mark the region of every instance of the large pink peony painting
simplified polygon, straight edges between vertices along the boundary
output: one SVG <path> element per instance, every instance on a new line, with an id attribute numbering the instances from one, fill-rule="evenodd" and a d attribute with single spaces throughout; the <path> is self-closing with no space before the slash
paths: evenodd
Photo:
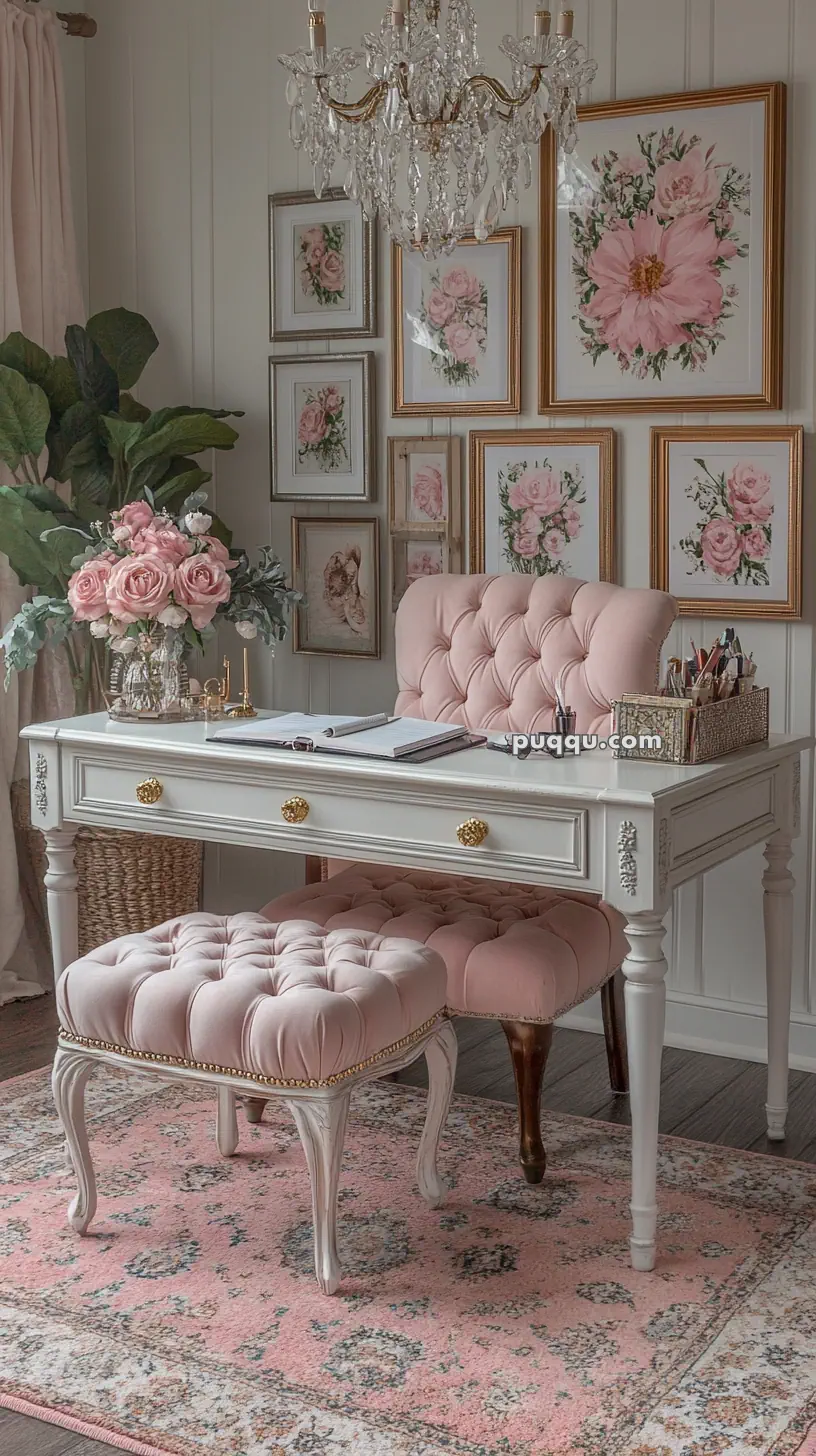
<path id="1" fill-rule="evenodd" d="M 615 580 L 614 459 L 615 442 L 613 430 L 549 430 L 545 428 L 515 432 L 497 431 L 474 432 L 471 436 L 470 499 L 470 570 L 573 577 L 588 580 Z"/>
<path id="2" fill-rule="evenodd" d="M 652 435 L 652 583 L 673 593 L 685 613 L 766 617 L 799 616 L 801 591 L 801 464 L 802 430 L 795 427 L 718 427 L 653 430 Z"/>
<path id="3" fill-rule="evenodd" d="M 784 87 L 759 86 L 583 108 L 577 153 L 557 163 L 552 148 L 544 148 L 542 202 L 545 288 L 542 342 L 542 409 L 778 407 L 781 402 L 781 341 Z"/>

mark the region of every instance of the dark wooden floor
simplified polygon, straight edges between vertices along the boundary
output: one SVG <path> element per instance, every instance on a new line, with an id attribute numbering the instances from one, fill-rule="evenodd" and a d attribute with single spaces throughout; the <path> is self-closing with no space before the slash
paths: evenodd
<path id="1" fill-rule="evenodd" d="M 664 1052 L 660 1131 L 691 1139 L 816 1163 L 816 1074 L 792 1073 L 788 1136 L 784 1144 L 769 1143 L 764 1136 L 764 1069 L 761 1065 L 669 1048 Z M 561 1111 L 617 1123 L 629 1122 L 628 1099 L 610 1094 L 603 1038 L 560 1028 L 555 1035 L 544 1087 L 545 1131 L 547 1110 Z M 460 1051 L 456 1090 L 464 1094 L 514 1102 L 513 1082 L 504 1035 L 494 1022 L 470 1019 L 457 1021 Z M 48 1064 L 53 1053 L 56 1024 L 52 997 L 12 1004 L 0 1010 L 0 1081 Z M 111 1448 L 65 1430 L 0 1409 L 0 1451 L 6 1456 L 108 1456 Z M 400 1075 L 398 1080 L 422 1086 L 424 1061 Z"/>

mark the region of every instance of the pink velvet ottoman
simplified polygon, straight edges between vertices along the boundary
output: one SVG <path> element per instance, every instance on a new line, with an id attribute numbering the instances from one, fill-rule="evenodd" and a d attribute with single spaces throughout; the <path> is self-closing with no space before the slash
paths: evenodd
<path id="1" fill-rule="evenodd" d="M 283 1097 L 294 1116 L 309 1167 L 314 1220 L 316 1276 L 323 1292 L 333 1294 L 341 1277 L 336 1248 L 336 1205 L 347 1112 L 354 1087 L 400 1069 L 425 1054 L 429 1075 L 428 1110 L 416 1166 L 420 1193 L 434 1207 L 443 1201 L 443 1188 L 436 1170 L 437 1146 L 450 1101 L 456 1062 L 456 1036 L 445 1014 L 446 968 L 437 952 L 405 939 L 346 929 L 329 932 L 303 919 L 274 924 L 260 914 L 247 913 L 231 917 L 197 914 L 181 917 L 147 932 L 114 940 L 67 967 L 56 986 L 61 1027 L 51 1083 L 79 1190 L 67 1213 L 73 1229 L 84 1235 L 96 1210 L 96 1187 L 84 1116 L 84 1087 L 97 1062 L 152 1070 L 161 1076 L 210 1082 L 217 1090 L 216 1142 L 222 1155 L 231 1156 L 238 1147 L 236 1093 Z"/>

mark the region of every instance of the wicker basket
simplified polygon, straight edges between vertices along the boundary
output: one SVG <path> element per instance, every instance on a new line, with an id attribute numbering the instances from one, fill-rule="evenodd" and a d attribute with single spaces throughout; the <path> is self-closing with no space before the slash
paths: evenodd
<path id="1" fill-rule="evenodd" d="M 758 742 L 767 740 L 769 733 L 769 689 L 756 688 L 749 693 L 695 707 L 690 700 L 680 698 L 625 694 L 615 705 L 615 727 L 620 736 L 649 734 L 661 737 L 661 747 L 654 749 L 616 749 L 616 757 L 689 764 L 701 764 Z"/>
<path id="2" fill-rule="evenodd" d="M 171 918 L 201 909 L 203 845 L 198 842 L 80 825 L 76 836 L 75 861 L 78 874 L 79 946 L 80 956 L 118 936 L 151 928 Z M 46 916 L 46 895 L 43 881 L 47 865 L 44 836 L 30 824 L 29 784 L 20 780 L 12 785 L 12 809 L 16 835 L 34 868 L 39 889 L 42 914 Z"/>

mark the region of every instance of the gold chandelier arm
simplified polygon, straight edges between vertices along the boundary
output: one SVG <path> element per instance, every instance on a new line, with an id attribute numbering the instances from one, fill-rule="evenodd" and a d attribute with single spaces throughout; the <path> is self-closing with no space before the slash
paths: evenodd
<path id="1" fill-rule="evenodd" d="M 343 102 L 331 97 L 326 88 L 323 77 L 316 77 L 315 82 L 322 100 L 338 117 L 351 123 L 362 123 L 372 120 L 376 114 L 388 90 L 387 84 L 383 81 L 377 82 L 356 102 Z"/>
<path id="2" fill-rule="evenodd" d="M 491 92 L 498 102 L 509 108 L 507 115 L 502 116 L 502 120 L 508 120 L 514 111 L 526 104 L 540 90 L 541 78 L 541 69 L 536 67 L 533 79 L 525 92 L 519 96 L 514 96 L 496 79 L 484 74 L 477 74 L 469 78 L 463 85 L 459 94 L 450 111 L 450 121 L 454 122 L 458 120 L 465 101 L 468 95 L 481 89 L 485 89 Z"/>

